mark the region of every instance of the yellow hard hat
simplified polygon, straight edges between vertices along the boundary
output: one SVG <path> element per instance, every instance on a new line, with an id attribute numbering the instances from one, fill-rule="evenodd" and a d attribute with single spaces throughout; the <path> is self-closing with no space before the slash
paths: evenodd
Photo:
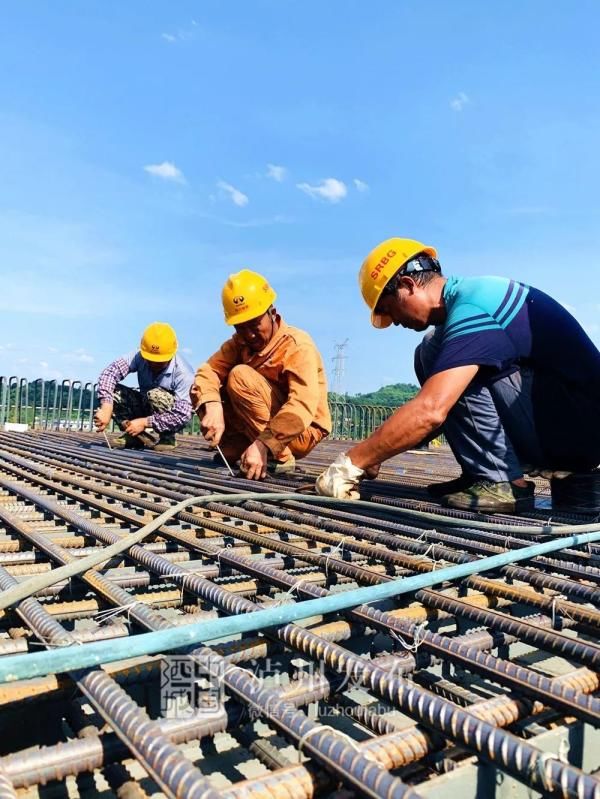
<path id="1" fill-rule="evenodd" d="M 390 238 L 381 243 L 371 251 L 364 261 L 359 272 L 359 284 L 362 295 L 367 305 L 371 310 L 371 322 L 375 328 L 387 328 L 392 322 L 391 318 L 384 314 L 377 314 L 374 310 L 385 287 L 390 280 L 403 265 L 412 258 L 420 253 L 425 253 L 433 258 L 437 258 L 437 252 L 433 247 L 427 246 L 415 240 L 403 238 Z"/>
<path id="2" fill-rule="evenodd" d="M 140 344 L 140 352 L 143 358 L 149 361 L 158 362 L 165 362 L 171 360 L 177 351 L 178 345 L 176 334 L 172 326 L 167 323 L 159 322 L 154 322 L 144 329 Z"/>
<path id="3" fill-rule="evenodd" d="M 240 272 L 230 275 L 222 290 L 222 301 L 226 324 L 231 325 L 242 324 L 265 313 L 275 300 L 277 295 L 266 279 L 258 273 L 244 268 Z"/>

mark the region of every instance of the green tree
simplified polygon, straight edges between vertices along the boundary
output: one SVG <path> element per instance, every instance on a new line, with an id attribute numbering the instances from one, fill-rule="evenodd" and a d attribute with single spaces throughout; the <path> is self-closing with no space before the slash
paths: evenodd
<path id="1" fill-rule="evenodd" d="M 384 386 L 376 391 L 364 394 L 349 395 L 341 396 L 331 392 L 329 394 L 330 401 L 345 401 L 363 405 L 376 405 L 392 407 L 396 407 L 402 405 L 415 396 L 419 389 L 419 387 L 413 384 L 400 383 Z"/>

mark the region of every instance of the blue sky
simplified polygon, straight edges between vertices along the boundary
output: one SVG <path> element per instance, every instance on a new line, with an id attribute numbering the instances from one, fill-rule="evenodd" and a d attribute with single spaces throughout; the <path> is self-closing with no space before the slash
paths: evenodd
<path id="1" fill-rule="evenodd" d="M 355 278 L 363 257 L 381 239 L 401 234 L 436 246 L 446 274 L 507 274 L 547 290 L 568 307 L 600 345 L 600 94 L 599 5 L 596 1 L 448 2 L 321 0 L 207 0 L 191 2 L 26 2 L 4 4 L 0 44 L 0 374 L 93 379 L 109 360 L 137 346 L 142 328 L 155 319 L 174 324 L 187 359 L 196 367 L 229 335 L 220 308 L 220 288 L 228 274 L 246 266 L 266 273 L 279 294 L 278 307 L 290 323 L 306 328 L 318 342 L 329 370 L 335 342 L 349 338 L 345 389 L 351 392 L 372 390 L 388 382 L 413 381 L 412 354 L 419 339 L 412 331 L 371 329 Z"/>

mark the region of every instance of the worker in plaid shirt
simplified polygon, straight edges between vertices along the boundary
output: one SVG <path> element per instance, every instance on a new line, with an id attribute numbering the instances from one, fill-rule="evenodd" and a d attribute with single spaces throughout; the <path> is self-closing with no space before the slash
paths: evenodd
<path id="1" fill-rule="evenodd" d="M 139 350 L 117 359 L 103 370 L 98 381 L 98 392 L 100 403 L 95 415 L 95 426 L 100 431 L 104 431 L 112 417 L 125 433 L 112 444 L 119 448 L 149 448 L 159 451 L 167 451 L 176 448 L 176 433 L 181 431 L 192 415 L 189 393 L 194 377 L 192 368 L 181 355 L 177 354 L 178 344 L 175 332 L 167 323 L 155 322 L 148 326 L 143 334 Z M 137 372 L 139 391 L 123 385 L 119 382 L 132 372 Z"/>

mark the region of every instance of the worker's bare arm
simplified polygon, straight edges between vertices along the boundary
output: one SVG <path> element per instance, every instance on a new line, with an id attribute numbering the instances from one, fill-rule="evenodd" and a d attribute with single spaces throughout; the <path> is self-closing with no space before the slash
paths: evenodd
<path id="1" fill-rule="evenodd" d="M 382 463 L 393 456 L 414 447 L 444 423 L 447 415 L 471 382 L 480 368 L 476 365 L 468 365 L 447 370 L 430 377 L 424 384 L 417 396 L 401 407 L 367 439 L 350 449 L 347 454 L 354 465 L 364 470 Z"/>

